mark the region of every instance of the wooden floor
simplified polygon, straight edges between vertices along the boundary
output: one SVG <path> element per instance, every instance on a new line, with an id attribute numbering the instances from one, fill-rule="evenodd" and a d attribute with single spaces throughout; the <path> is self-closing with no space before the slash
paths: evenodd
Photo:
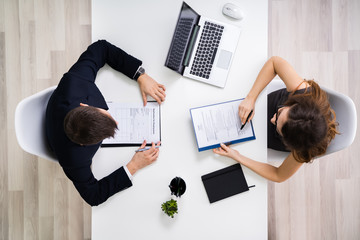
<path id="1" fill-rule="evenodd" d="M 91 210 L 81 199 L 71 183 L 67 179 L 58 165 L 23 152 L 17 144 L 14 131 L 14 113 L 17 103 L 22 99 L 50 86 L 55 85 L 79 55 L 91 42 L 91 0 L 0 0 L 0 140 L 0 239 L 91 239 Z M 360 112 L 360 0 L 269 0 L 269 56 L 278 55 L 287 59 L 304 78 L 313 78 L 322 85 L 347 94 L 353 99 Z M 354 144 L 345 150 L 317 160 L 313 163 L 305 166 L 288 181 L 280 184 L 269 183 L 269 239 L 360 239 L 360 160 L 360 136 L 359 129 Z"/>
<path id="2" fill-rule="evenodd" d="M 16 141 L 14 130 L 14 113 L 17 103 L 22 99 L 52 85 L 56 85 L 62 76 L 91 42 L 91 0 L 0 0 L 0 81 L 1 127 L 0 134 L 1 140 L 0 151 L 1 155 L 0 170 L 0 239 L 20 240 L 25 239 L 60 239 L 91 239 L 91 208 L 84 203 L 70 181 L 65 176 L 58 164 L 37 158 L 22 151 Z"/>

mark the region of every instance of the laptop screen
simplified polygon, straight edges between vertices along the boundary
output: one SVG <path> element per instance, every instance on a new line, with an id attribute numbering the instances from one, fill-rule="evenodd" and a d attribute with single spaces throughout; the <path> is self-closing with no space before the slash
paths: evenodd
<path id="1" fill-rule="evenodd" d="M 183 74 L 185 66 L 183 65 L 185 59 L 191 37 L 194 27 L 199 22 L 200 15 L 195 12 L 189 5 L 184 2 L 183 3 L 177 23 L 168 54 L 165 64 L 165 66 L 181 74 Z"/>

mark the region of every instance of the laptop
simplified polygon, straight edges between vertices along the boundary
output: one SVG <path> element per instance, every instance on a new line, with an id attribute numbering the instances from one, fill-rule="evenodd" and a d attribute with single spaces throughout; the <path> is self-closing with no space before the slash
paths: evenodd
<path id="1" fill-rule="evenodd" d="M 227 76 L 232 62 L 241 31 L 240 27 L 224 23 L 201 16 L 197 13 L 187 4 L 183 2 L 182 6 L 170 47 L 166 61 L 165 66 L 173 70 L 186 77 L 220 87 L 224 88 L 226 83 Z"/>

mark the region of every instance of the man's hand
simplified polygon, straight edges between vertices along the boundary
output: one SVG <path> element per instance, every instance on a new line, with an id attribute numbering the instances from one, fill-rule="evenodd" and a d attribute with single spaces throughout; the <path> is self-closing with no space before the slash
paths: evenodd
<path id="1" fill-rule="evenodd" d="M 153 143 L 152 142 L 152 147 L 149 149 L 145 151 L 135 153 L 133 157 L 129 163 L 128 162 L 127 167 L 129 171 L 133 176 L 136 171 L 137 171 L 149 165 L 154 162 L 158 158 L 159 152 L 159 148 L 155 148 L 155 144 Z M 143 148 L 146 146 L 146 142 L 145 140 L 139 149 Z M 156 146 L 160 146 L 160 142 L 158 142 Z"/>
<path id="2" fill-rule="evenodd" d="M 159 104 L 164 101 L 166 96 L 165 91 L 166 90 L 164 85 L 158 83 L 148 75 L 145 73 L 140 76 L 137 81 L 139 85 L 143 100 L 144 104 L 145 107 L 147 103 L 147 97 L 145 96 L 149 95 L 155 99 Z"/>

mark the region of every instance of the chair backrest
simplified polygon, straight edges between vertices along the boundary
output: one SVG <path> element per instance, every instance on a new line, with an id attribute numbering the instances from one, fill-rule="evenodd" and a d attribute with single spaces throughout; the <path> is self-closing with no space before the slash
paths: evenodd
<path id="1" fill-rule="evenodd" d="M 45 114 L 47 105 L 50 97 L 56 87 L 57 86 L 53 86 L 33 95 L 28 97 L 24 99 L 17 105 L 15 113 L 15 130 L 17 139 L 20 146 L 23 150 L 27 152 L 49 160 L 57 161 L 53 152 L 49 149 L 46 137 L 45 126 Z"/>
<path id="2" fill-rule="evenodd" d="M 343 149 L 351 145 L 354 141 L 357 129 L 357 117 L 356 108 L 354 103 L 351 98 L 341 93 L 337 92 L 333 90 L 322 87 L 323 90 L 327 92 L 329 99 L 330 104 L 332 108 L 336 114 L 336 121 L 339 123 L 338 130 L 340 133 L 334 138 L 330 144 L 327 149 L 326 154 L 329 154 Z"/>
<path id="3" fill-rule="evenodd" d="M 332 108 L 336 114 L 336 119 L 339 124 L 338 131 L 341 133 L 335 137 L 330 144 L 327 149 L 325 155 L 341 150 L 351 145 L 354 140 L 356 134 L 357 126 L 357 119 L 356 108 L 354 103 L 351 98 L 343 94 L 327 88 L 321 87 L 328 95 L 330 104 Z M 267 88 L 267 92 L 270 93 L 281 88 L 286 87 L 282 80 L 275 79 L 269 84 Z"/>

